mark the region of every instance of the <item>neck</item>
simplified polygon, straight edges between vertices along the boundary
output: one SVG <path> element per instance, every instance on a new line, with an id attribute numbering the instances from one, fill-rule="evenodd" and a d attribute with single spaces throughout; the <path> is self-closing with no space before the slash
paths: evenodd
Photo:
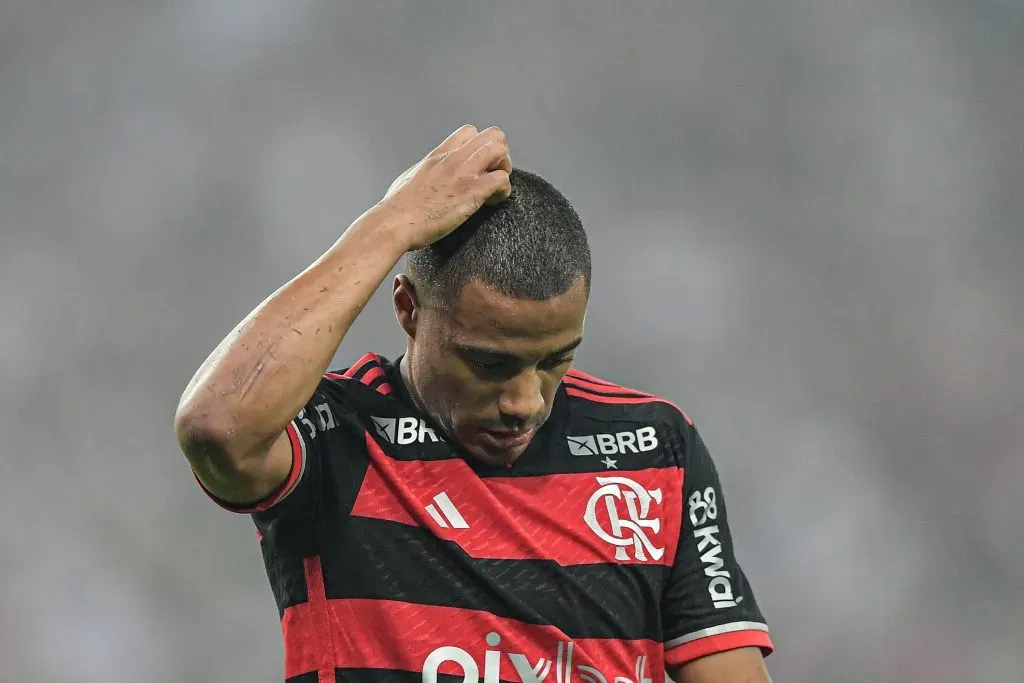
<path id="1" fill-rule="evenodd" d="M 408 352 L 400 359 L 399 368 L 401 379 L 406 391 L 414 406 L 438 431 L 451 444 L 459 444 L 453 432 L 449 430 L 447 424 L 435 415 L 429 412 L 412 378 Z"/>
<path id="2" fill-rule="evenodd" d="M 408 351 L 401 359 L 399 364 L 400 376 L 408 394 L 417 410 L 425 415 L 429 415 L 413 381 L 409 365 L 409 356 Z"/>

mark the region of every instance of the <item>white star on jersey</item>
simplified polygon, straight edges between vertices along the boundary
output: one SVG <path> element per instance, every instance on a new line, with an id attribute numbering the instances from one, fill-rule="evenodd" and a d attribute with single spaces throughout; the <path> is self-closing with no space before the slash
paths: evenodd
<path id="1" fill-rule="evenodd" d="M 607 469 L 617 469 L 617 460 L 614 460 L 607 456 L 600 462 L 605 465 Z"/>

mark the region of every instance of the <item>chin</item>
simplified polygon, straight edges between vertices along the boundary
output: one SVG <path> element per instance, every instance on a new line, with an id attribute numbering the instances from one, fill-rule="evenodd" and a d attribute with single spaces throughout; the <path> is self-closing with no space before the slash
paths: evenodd
<path id="1" fill-rule="evenodd" d="M 487 448 L 478 445 L 471 447 L 466 447 L 467 452 L 475 459 L 488 465 L 498 467 L 512 465 L 527 449 L 529 445 L 506 450 L 499 450 Z"/>

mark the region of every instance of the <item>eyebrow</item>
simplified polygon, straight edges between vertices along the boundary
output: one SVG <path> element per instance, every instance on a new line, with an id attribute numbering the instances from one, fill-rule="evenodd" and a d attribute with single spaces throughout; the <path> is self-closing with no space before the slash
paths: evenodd
<path id="1" fill-rule="evenodd" d="M 510 359 L 518 357 L 504 351 L 486 347 L 480 347 L 463 343 L 455 342 L 454 345 L 460 352 L 471 354 L 484 355 Z M 563 355 L 576 349 L 582 342 L 582 337 L 578 337 L 573 341 L 561 348 L 546 355 L 546 357 L 551 357 Z"/>

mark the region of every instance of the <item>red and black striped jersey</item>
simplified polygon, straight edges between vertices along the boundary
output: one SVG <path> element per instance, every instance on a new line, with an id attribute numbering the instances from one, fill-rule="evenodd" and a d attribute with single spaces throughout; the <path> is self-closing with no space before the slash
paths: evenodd
<path id="1" fill-rule="evenodd" d="M 512 467 L 490 467 L 462 454 L 415 408 L 403 387 L 398 365 L 370 353 L 346 371 L 326 374 L 308 404 L 288 427 L 294 458 L 291 477 L 279 490 L 257 505 L 233 510 L 252 514 L 281 620 L 285 651 L 284 677 L 291 683 L 375 682 L 663 683 L 665 668 L 718 651 L 750 646 L 773 650 L 767 627 L 732 547 L 724 500 L 713 461 L 689 418 L 670 402 L 571 370 L 557 392 L 550 418 Z"/>

